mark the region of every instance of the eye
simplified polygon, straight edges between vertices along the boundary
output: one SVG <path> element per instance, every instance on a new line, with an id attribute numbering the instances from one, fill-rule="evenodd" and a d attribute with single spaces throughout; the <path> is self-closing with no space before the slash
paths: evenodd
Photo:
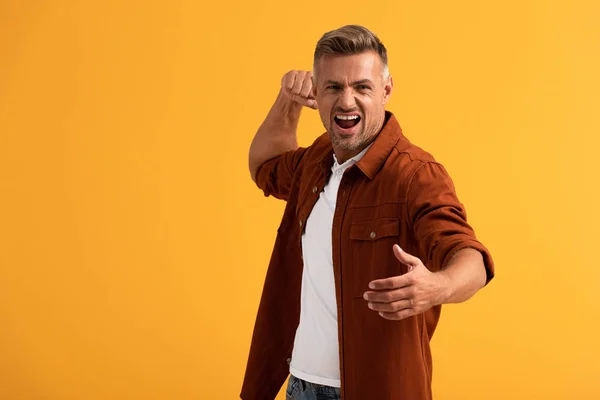
<path id="1" fill-rule="evenodd" d="M 336 85 L 330 85 L 326 86 L 326 89 L 331 90 L 339 90 L 340 88 L 340 86 Z"/>
<path id="2" fill-rule="evenodd" d="M 357 88 L 358 90 L 362 91 L 366 90 L 370 90 L 370 87 L 367 85 L 358 85 Z"/>

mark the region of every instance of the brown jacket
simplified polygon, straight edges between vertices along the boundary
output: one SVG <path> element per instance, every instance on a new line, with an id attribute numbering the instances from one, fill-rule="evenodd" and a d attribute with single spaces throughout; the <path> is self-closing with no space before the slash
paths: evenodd
<path id="1" fill-rule="evenodd" d="M 363 158 L 345 171 L 339 189 L 332 230 L 332 247 L 338 318 L 339 355 L 342 400 L 431 400 L 432 360 L 429 343 L 440 317 L 441 306 L 437 306 L 422 314 L 398 321 L 386 320 L 368 308 L 363 296 L 370 281 L 406 273 L 406 268 L 394 256 L 392 247 L 396 242 L 407 252 L 420 258 L 430 271 L 439 271 L 458 250 L 469 247 L 479 250 L 483 254 L 489 282 L 495 272 L 489 251 L 476 239 L 473 229 L 467 224 L 465 210 L 457 198 L 452 181 L 445 169 L 429 154 L 411 143 L 404 137 L 397 121 L 391 113 L 386 112 L 386 123 Z M 264 163 L 257 172 L 256 181 L 265 194 L 287 201 L 269 266 L 256 320 L 245 377 L 240 396 L 245 400 L 274 399 L 289 373 L 289 363 L 299 319 L 302 269 L 301 237 L 303 226 L 328 178 L 333 161 L 333 151 L 328 135 L 324 133 L 309 147 L 286 153 Z"/>

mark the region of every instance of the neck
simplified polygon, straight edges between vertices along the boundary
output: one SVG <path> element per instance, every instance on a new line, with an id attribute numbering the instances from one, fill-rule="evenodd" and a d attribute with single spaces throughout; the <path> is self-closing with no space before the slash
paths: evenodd
<path id="1" fill-rule="evenodd" d="M 363 144 L 359 147 L 355 149 L 349 150 L 342 149 L 334 147 L 334 153 L 338 164 L 342 164 L 353 157 L 357 155 L 370 145 L 374 140 L 376 136 L 374 136 L 367 142 Z"/>

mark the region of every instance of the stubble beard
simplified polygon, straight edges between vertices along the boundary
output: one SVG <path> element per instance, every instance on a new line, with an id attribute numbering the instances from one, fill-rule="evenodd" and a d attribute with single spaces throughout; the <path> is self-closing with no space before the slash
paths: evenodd
<path id="1" fill-rule="evenodd" d="M 334 131 L 334 127 L 330 126 L 327 130 L 333 146 L 344 151 L 354 151 L 366 146 L 377 134 L 380 129 L 382 124 L 379 122 L 374 122 L 369 126 L 365 126 L 364 123 L 360 132 L 350 138 L 344 139 L 340 138 Z M 335 124 L 335 122 L 331 122 L 331 124 Z"/>

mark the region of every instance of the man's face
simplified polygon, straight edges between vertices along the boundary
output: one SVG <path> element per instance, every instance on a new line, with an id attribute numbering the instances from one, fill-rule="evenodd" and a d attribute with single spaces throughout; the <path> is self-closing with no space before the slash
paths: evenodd
<path id="1" fill-rule="evenodd" d="M 383 125 L 385 116 L 385 106 L 391 94 L 393 85 L 391 78 L 384 79 L 383 73 L 384 68 L 378 55 L 374 52 L 366 52 L 361 54 L 351 55 L 324 55 L 317 62 L 315 73 L 316 77 L 313 87 L 313 95 L 317 101 L 320 116 L 324 126 L 329 134 L 337 159 L 341 163 L 359 153 L 367 146 L 378 133 Z"/>

